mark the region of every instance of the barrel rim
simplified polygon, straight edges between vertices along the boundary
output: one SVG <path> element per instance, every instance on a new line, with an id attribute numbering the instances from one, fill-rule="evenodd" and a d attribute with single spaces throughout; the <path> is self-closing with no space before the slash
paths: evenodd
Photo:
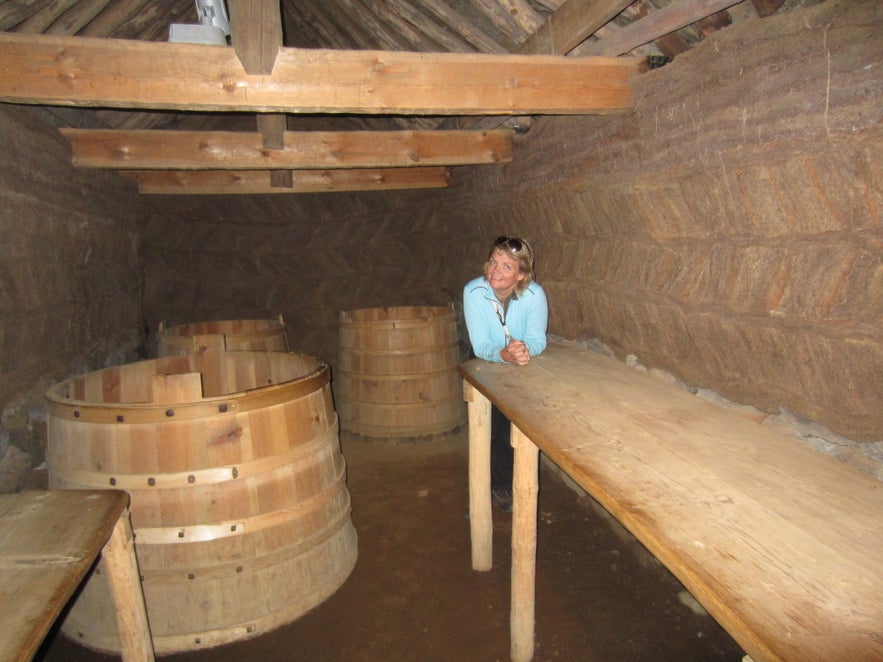
<path id="1" fill-rule="evenodd" d="M 45 397 L 49 404 L 49 414 L 60 419 L 94 423 L 114 423 L 126 424 L 195 419 L 246 412 L 299 398 L 321 389 L 331 381 L 330 366 L 323 360 L 315 356 L 297 355 L 313 359 L 318 363 L 315 369 L 301 377 L 276 384 L 267 385 L 223 395 L 205 397 L 193 402 L 168 404 L 159 404 L 151 402 L 101 403 L 65 398 L 58 391 L 82 375 L 60 382 L 46 391 Z M 149 359 L 156 362 L 162 359 Z"/>
<path id="2" fill-rule="evenodd" d="M 443 306 L 416 305 L 412 306 L 384 306 L 368 307 L 339 311 L 339 322 L 344 325 L 355 324 L 390 324 L 395 323 L 399 324 L 411 322 L 424 323 L 428 319 L 436 320 L 443 319 L 454 315 L 453 303 Z M 405 310 L 426 311 L 430 314 L 419 316 L 390 317 L 386 319 L 366 319 L 360 317 L 380 310 L 386 311 Z"/>
<path id="3" fill-rule="evenodd" d="M 247 332 L 277 330 L 285 328 L 286 324 L 282 319 L 258 318 L 246 318 L 244 319 L 204 320 L 179 324 L 168 327 L 164 326 L 158 330 L 159 335 L 163 335 L 175 337 L 185 337 L 203 335 L 226 335 L 230 333 L 238 335 L 236 331 L 220 331 L 216 333 L 179 333 L 183 329 L 200 325 L 230 325 L 239 324 L 266 325 L 266 328 L 254 329 Z"/>

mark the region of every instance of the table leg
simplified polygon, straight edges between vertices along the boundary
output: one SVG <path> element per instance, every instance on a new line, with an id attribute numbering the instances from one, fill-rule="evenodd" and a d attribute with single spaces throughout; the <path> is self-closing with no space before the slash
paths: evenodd
<path id="1" fill-rule="evenodd" d="M 464 381 L 464 397 L 467 402 L 469 434 L 469 501 L 472 566 L 475 571 L 486 571 L 492 569 L 492 536 L 493 532 L 490 479 L 490 431 L 491 408 L 490 401 L 470 384 Z"/>
<path id="2" fill-rule="evenodd" d="M 120 517 L 102 553 L 114 602 L 121 647 L 121 652 L 124 662 L 152 662 L 155 658 L 134 547 L 134 542 L 128 509 Z"/>
<path id="3" fill-rule="evenodd" d="M 511 442 L 514 449 L 512 555 L 510 630 L 511 634 L 511 658 L 513 662 L 528 662 L 533 658 L 534 650 L 536 550 L 539 450 L 513 423 L 511 435 Z"/>

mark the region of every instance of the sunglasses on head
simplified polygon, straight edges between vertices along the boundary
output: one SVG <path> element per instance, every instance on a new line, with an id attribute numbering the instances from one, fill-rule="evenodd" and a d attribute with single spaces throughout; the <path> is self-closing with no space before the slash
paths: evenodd
<path id="1" fill-rule="evenodd" d="M 514 252 L 520 252 L 523 248 L 522 242 L 517 238 L 504 236 L 500 236 L 495 241 L 493 246 L 498 247 Z"/>

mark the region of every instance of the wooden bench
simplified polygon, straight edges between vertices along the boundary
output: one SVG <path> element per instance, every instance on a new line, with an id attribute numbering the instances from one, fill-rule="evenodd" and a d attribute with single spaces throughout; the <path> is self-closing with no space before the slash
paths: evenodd
<path id="1" fill-rule="evenodd" d="M 0 620 L 4 627 L 4 635 L 0 639 L 0 661 L 30 661 L 56 619 L 84 578 L 98 556 L 102 555 L 114 598 L 123 660 L 130 661 L 154 660 L 154 654 L 134 551 L 132 532 L 128 514 L 129 495 L 124 492 L 109 490 L 69 490 L 29 492 L 0 495 Z"/>
<path id="2" fill-rule="evenodd" d="M 524 367 L 473 360 L 460 365 L 469 414 L 469 468 L 472 556 L 474 570 L 490 570 L 492 533 L 489 464 L 491 400 L 513 423 L 512 444 L 515 450 L 512 547 L 511 658 L 517 662 L 532 660 L 534 645 L 534 595 L 539 450 L 549 458 L 638 538 L 683 584 L 756 662 L 771 660 L 829 661 L 883 660 L 883 484 L 737 412 L 708 401 L 677 386 L 572 343 L 555 343 Z"/>

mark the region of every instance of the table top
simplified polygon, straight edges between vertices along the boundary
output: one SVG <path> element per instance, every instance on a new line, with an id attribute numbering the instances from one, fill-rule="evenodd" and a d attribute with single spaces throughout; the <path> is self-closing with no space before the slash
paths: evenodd
<path id="1" fill-rule="evenodd" d="M 31 660 L 57 617 L 81 582 L 109 538 L 119 518 L 129 505 L 129 496 L 125 492 L 109 490 L 63 490 L 59 491 L 36 491 L 0 495 L 0 619 L 5 633 L 0 639 L 0 661 Z"/>
<path id="2" fill-rule="evenodd" d="M 620 521 L 667 566 L 754 659 L 849 660 L 883 659 L 883 483 L 762 424 L 739 412 L 704 399 L 680 387 L 572 343 L 555 343 L 524 367 L 473 360 L 459 366 L 460 374 L 494 403 L 543 452 Z"/>

